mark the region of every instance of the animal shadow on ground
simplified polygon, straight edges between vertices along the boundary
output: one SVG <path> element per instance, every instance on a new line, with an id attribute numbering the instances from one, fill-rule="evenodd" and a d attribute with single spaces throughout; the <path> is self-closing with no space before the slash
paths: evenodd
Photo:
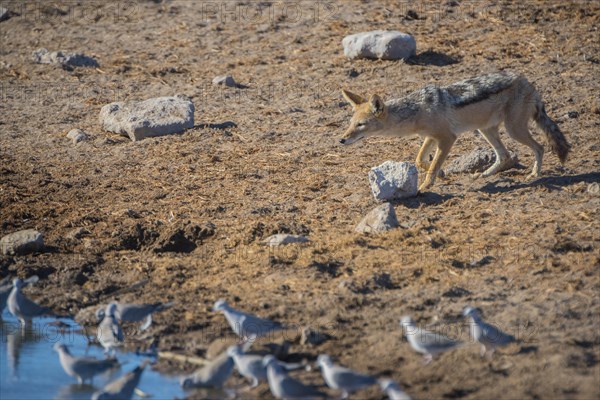
<path id="1" fill-rule="evenodd" d="M 418 54 L 412 57 L 407 60 L 407 64 L 412 65 L 429 66 L 427 65 L 438 66 L 446 66 L 456 64 L 460 62 L 461 59 L 450 56 L 446 54 L 430 50 L 423 52 Z"/>
<path id="2" fill-rule="evenodd" d="M 420 193 L 415 197 L 390 201 L 390 204 L 395 205 L 402 205 L 408 208 L 413 209 L 419 208 L 422 205 L 430 206 L 433 205 L 439 205 L 457 196 L 456 195 L 450 194 L 440 194 L 432 192 L 426 192 L 424 193 Z"/>
<path id="3" fill-rule="evenodd" d="M 479 191 L 493 194 L 510 192 L 516 190 L 531 187 L 540 186 L 544 186 L 550 189 L 556 189 L 563 187 L 570 186 L 580 182 L 591 183 L 596 182 L 600 182 L 600 172 L 593 172 L 575 175 L 550 176 L 537 179 L 531 182 L 521 183 L 506 186 L 500 185 L 503 181 L 490 182 L 483 186 Z"/>

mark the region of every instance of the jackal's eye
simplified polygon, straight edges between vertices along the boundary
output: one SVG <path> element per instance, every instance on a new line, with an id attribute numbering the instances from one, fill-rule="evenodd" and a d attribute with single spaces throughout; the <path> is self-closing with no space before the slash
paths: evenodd
<path id="1" fill-rule="evenodd" d="M 364 122 L 359 122 L 358 124 L 357 122 L 357 127 L 362 127 L 366 126 L 366 123 Z"/>

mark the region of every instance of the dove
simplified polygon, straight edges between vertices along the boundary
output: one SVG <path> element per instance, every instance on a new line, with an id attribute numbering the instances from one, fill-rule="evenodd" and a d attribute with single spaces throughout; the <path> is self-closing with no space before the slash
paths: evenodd
<path id="1" fill-rule="evenodd" d="M 121 346 L 124 340 L 123 332 L 114 315 L 116 307 L 116 303 L 111 303 L 106 308 L 105 316 L 97 329 L 97 339 L 104 348 L 106 353 L 114 352 L 114 348 Z"/>
<path id="2" fill-rule="evenodd" d="M 234 366 L 234 362 L 227 352 L 223 352 L 216 357 L 215 359 L 210 361 L 190 376 L 181 379 L 180 384 L 184 389 L 199 388 L 222 388 L 225 382 L 231 376 Z"/>
<path id="3" fill-rule="evenodd" d="M 412 348 L 418 352 L 424 354 L 424 358 L 425 364 L 429 364 L 432 360 L 434 355 L 464 345 L 461 341 L 451 339 L 441 334 L 428 331 L 424 329 L 417 327 L 414 322 L 410 317 L 406 316 L 401 319 L 400 325 L 403 327 L 405 335 Z"/>
<path id="4" fill-rule="evenodd" d="M 262 365 L 263 356 L 257 355 L 244 354 L 242 350 L 239 346 L 232 346 L 228 348 L 227 353 L 233 360 L 238 371 L 241 375 L 251 381 L 251 387 L 254 388 L 262 381 L 266 381 L 267 377 L 266 367 Z"/>
<path id="5" fill-rule="evenodd" d="M 334 364 L 329 355 L 322 354 L 317 357 L 317 364 L 321 369 L 323 377 L 328 386 L 331 388 L 342 391 L 342 398 L 346 399 L 350 394 L 363 388 L 369 386 L 376 384 L 377 380 L 373 377 L 355 372 L 350 369 Z"/>
<path id="6" fill-rule="evenodd" d="M 88 378 L 92 384 L 93 382 L 93 377 L 111 369 L 118 367 L 119 365 L 116 359 L 107 359 L 101 360 L 91 357 L 76 357 L 71 354 L 67 346 L 61 343 L 56 343 L 54 346 L 54 350 L 58 353 L 61 366 L 68 375 L 76 378 L 81 386 Z"/>
<path id="7" fill-rule="evenodd" d="M 379 383 L 381 390 L 386 393 L 390 400 L 411 400 L 410 396 L 407 395 L 400 387 L 397 383 L 390 379 L 381 379 Z"/>
<path id="8" fill-rule="evenodd" d="M 152 313 L 162 311 L 170 307 L 174 304 L 173 302 L 165 303 L 158 302 L 153 304 L 138 304 L 116 303 L 115 317 L 122 323 L 125 322 L 140 322 L 144 321 L 140 328 L 141 332 L 147 329 L 152 325 Z M 103 319 L 105 314 L 105 308 L 99 308 L 96 312 L 96 316 L 99 322 Z"/>
<path id="9" fill-rule="evenodd" d="M 227 350 L 227 354 L 232 358 L 239 373 L 250 381 L 252 388 L 256 387 L 261 382 L 267 380 L 267 369 L 263 364 L 263 356 L 255 354 L 245 354 L 242 348 L 238 345 L 234 346 L 230 346 Z M 306 365 L 298 363 L 288 363 L 278 362 L 282 367 L 287 370 L 306 368 Z"/>
<path id="10" fill-rule="evenodd" d="M 479 342 L 481 346 L 480 354 L 482 358 L 487 353 L 489 358 L 491 359 L 497 347 L 505 346 L 516 341 L 515 337 L 505 333 L 496 327 L 483 321 L 479 312 L 477 309 L 470 307 L 466 307 L 463 311 L 463 315 L 471 320 L 469 328 L 472 339 Z"/>
<path id="11" fill-rule="evenodd" d="M 116 380 L 108 384 L 102 389 L 94 393 L 91 400 L 130 400 L 133 396 L 135 390 L 140 381 L 143 372 L 149 361 L 144 361 L 132 371 L 127 373 Z"/>
<path id="12" fill-rule="evenodd" d="M 29 299 L 21 292 L 21 288 L 25 286 L 25 282 L 18 278 L 13 279 L 13 287 L 8 298 L 7 303 L 9 311 L 20 321 L 23 327 L 35 317 L 52 314 L 51 310 L 45 307 L 39 305 Z"/>
<path id="13" fill-rule="evenodd" d="M 13 283 L 5 278 L 0 283 L 0 320 L 2 319 L 1 315 L 5 308 L 7 304 L 8 298 L 13 288 Z M 22 281 L 22 287 L 35 283 L 40 279 L 35 275 Z"/>
<path id="14" fill-rule="evenodd" d="M 279 363 L 275 357 L 271 355 L 268 355 L 263 358 L 263 364 L 267 369 L 267 377 L 271 393 L 278 399 L 304 399 L 325 398 L 328 396 L 311 385 L 306 385 L 299 381 L 288 376 L 283 366 Z"/>
<path id="15" fill-rule="evenodd" d="M 257 338 L 265 336 L 275 331 L 285 329 L 280 323 L 261 318 L 250 314 L 239 311 L 229 306 L 225 300 L 220 299 L 214 303 L 213 311 L 222 311 L 231 328 L 242 340 L 247 341 L 251 338 Z"/>

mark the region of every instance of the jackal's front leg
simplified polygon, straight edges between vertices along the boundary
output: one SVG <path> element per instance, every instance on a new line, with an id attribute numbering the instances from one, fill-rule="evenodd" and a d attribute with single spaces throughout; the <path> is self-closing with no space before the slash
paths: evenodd
<path id="1" fill-rule="evenodd" d="M 419 169 L 427 171 L 431 167 L 431 163 L 429 160 L 429 156 L 432 148 L 435 142 L 432 138 L 426 137 L 420 149 L 416 159 L 416 165 Z"/>
<path id="2" fill-rule="evenodd" d="M 456 139 L 456 137 L 450 134 L 436 140 L 437 144 L 437 148 L 435 156 L 423 182 L 419 188 L 419 192 L 421 192 L 433 185 L 443 163 L 447 157 L 452 146 Z"/>

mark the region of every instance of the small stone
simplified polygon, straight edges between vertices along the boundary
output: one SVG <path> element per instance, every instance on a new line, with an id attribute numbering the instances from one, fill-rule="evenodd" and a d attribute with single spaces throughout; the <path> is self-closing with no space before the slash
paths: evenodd
<path id="1" fill-rule="evenodd" d="M 389 31 L 377 30 L 379 31 L 362 32 L 344 37 L 342 41 L 345 56 L 351 59 L 360 58 L 392 60 L 406 59 L 416 54 L 416 42 L 413 36 L 399 31 Z"/>
<path id="2" fill-rule="evenodd" d="M 596 196 L 600 194 L 600 185 L 598 182 L 594 182 L 587 186 L 587 192 L 591 194 Z"/>
<path id="3" fill-rule="evenodd" d="M 461 287 L 451 287 L 450 289 L 442 294 L 443 297 L 456 298 L 467 296 L 471 294 L 471 292 Z"/>
<path id="4" fill-rule="evenodd" d="M 420 18 L 417 12 L 411 9 L 407 10 L 405 17 L 406 20 L 419 20 Z"/>
<path id="5" fill-rule="evenodd" d="M 401 162 L 387 161 L 380 165 L 372 168 L 368 175 L 372 192 L 376 200 L 383 201 L 413 197 L 417 195 L 418 183 L 418 172 L 414 164 L 407 162 Z"/>
<path id="6" fill-rule="evenodd" d="M 238 87 L 238 84 L 231 75 L 226 75 L 222 76 L 219 76 L 214 78 L 212 82 L 215 85 L 223 85 L 229 87 Z"/>
<path id="7" fill-rule="evenodd" d="M 349 70 L 347 74 L 350 78 L 354 78 L 360 75 L 360 73 L 355 69 L 353 68 Z"/>
<path id="8" fill-rule="evenodd" d="M 270 246 L 276 246 L 285 244 L 300 243 L 305 243 L 309 241 L 309 239 L 305 237 L 300 235 L 282 234 L 275 234 L 265 239 L 265 243 Z"/>
<path id="9" fill-rule="evenodd" d="M 68 67 L 99 67 L 99 63 L 92 57 L 77 53 L 66 53 L 62 51 L 49 52 L 46 48 L 40 48 L 32 53 L 32 58 L 35 63 L 42 64 L 55 64 Z"/>
<path id="10" fill-rule="evenodd" d="M 74 145 L 75 144 L 88 139 L 88 138 L 87 134 L 82 130 L 80 129 L 73 129 L 66 134 L 67 138 L 71 139 Z"/>
<path id="11" fill-rule="evenodd" d="M 496 160 L 496 155 L 492 148 L 477 148 L 472 152 L 464 155 L 454 160 L 444 169 L 445 175 L 456 173 L 470 173 L 483 172 L 493 164 Z M 517 154 L 509 150 L 509 160 L 503 169 L 508 169 L 517 166 L 518 160 Z"/>
<path id="12" fill-rule="evenodd" d="M 29 229 L 12 233 L 5 236 L 0 239 L 0 251 L 5 255 L 23 255 L 42 251 L 44 248 L 43 234 L 35 230 Z"/>
<path id="13" fill-rule="evenodd" d="M 331 336 L 327 334 L 311 328 L 304 328 L 301 333 L 300 344 L 305 345 L 317 346 L 323 343 L 331 338 Z"/>
<path id="14" fill-rule="evenodd" d="M 356 227 L 354 231 L 361 233 L 380 233 L 398 227 L 399 225 L 394 209 L 390 203 L 385 203 L 378 206 L 369 212 L 360 222 Z"/>
<path id="15" fill-rule="evenodd" d="M 10 14 L 9 10 L 3 7 L 0 7 L 0 22 L 6 20 L 10 18 Z"/>
<path id="16" fill-rule="evenodd" d="M 194 126 L 194 106 L 191 100 L 182 94 L 177 96 L 152 98 L 144 101 L 116 102 L 103 106 L 99 117 L 100 123 L 105 130 L 126 136 L 135 141 L 150 137 L 179 133 Z"/>
<path id="17" fill-rule="evenodd" d="M 575 111 L 572 111 L 568 112 L 568 117 L 572 119 L 575 119 L 579 117 L 579 112 Z"/>
<path id="18" fill-rule="evenodd" d="M 77 227 L 79 228 L 75 228 L 68 232 L 65 236 L 68 239 L 80 239 L 85 235 L 90 234 L 90 232 L 84 228 L 82 227 Z"/>

